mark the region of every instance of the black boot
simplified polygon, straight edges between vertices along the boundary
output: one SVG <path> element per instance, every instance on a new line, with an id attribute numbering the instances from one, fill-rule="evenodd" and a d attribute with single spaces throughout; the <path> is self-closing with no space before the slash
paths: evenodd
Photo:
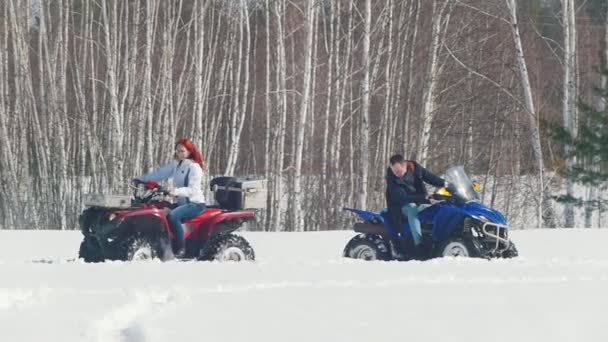
<path id="1" fill-rule="evenodd" d="M 173 253 L 175 258 L 184 258 L 185 256 L 185 250 L 184 245 L 174 241 L 173 246 Z"/>

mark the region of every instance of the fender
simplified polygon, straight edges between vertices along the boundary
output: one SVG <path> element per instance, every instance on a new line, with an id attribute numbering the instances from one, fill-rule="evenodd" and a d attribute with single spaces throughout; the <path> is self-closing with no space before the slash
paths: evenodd
<path id="1" fill-rule="evenodd" d="M 246 221 L 255 220 L 256 216 L 256 213 L 252 211 L 241 211 L 237 212 L 223 212 L 217 215 L 200 227 L 199 235 L 201 239 L 206 239 L 211 235 L 210 233 L 213 229 L 213 235 L 224 234 L 229 233 L 237 229 Z"/>
<path id="2" fill-rule="evenodd" d="M 438 203 L 439 209 L 434 217 L 433 228 L 433 238 L 437 241 L 442 241 L 446 239 L 461 226 L 465 218 L 469 217 L 479 222 L 479 216 L 484 216 L 491 222 L 499 224 L 506 224 L 504 216 L 497 211 L 489 208 L 477 202 L 468 202 L 461 206 L 458 206 L 447 202 Z"/>
<path id="3" fill-rule="evenodd" d="M 359 222 L 354 224 L 354 231 L 358 233 L 373 234 L 381 236 L 384 240 L 389 241 L 391 240 L 391 234 L 385 225 L 381 224 L 375 224 Z"/>
<path id="4" fill-rule="evenodd" d="M 385 223 L 384 217 L 381 215 L 373 212 L 362 210 L 351 208 L 343 208 L 344 211 L 349 211 L 355 213 L 365 221 L 373 224 L 378 223 Z"/>
<path id="5" fill-rule="evenodd" d="M 119 222 L 113 235 L 119 235 L 128 234 L 136 232 L 141 232 L 159 234 L 166 233 L 173 239 L 173 234 L 169 228 L 169 224 L 167 220 L 166 215 L 162 209 L 150 208 L 152 209 L 133 211 L 118 211 L 113 214 L 117 216 L 112 220 L 108 222 L 111 223 L 118 220 Z"/>
<path id="6" fill-rule="evenodd" d="M 433 239 L 436 241 L 444 241 L 461 226 L 466 217 L 470 216 L 468 212 L 456 206 L 449 204 L 445 204 L 438 210 L 433 222 Z"/>
<path id="7" fill-rule="evenodd" d="M 494 209 L 488 207 L 478 202 L 469 202 L 465 204 L 464 209 L 474 218 L 481 216 L 483 216 L 493 223 L 504 225 L 506 225 L 506 218 L 498 211 Z"/>

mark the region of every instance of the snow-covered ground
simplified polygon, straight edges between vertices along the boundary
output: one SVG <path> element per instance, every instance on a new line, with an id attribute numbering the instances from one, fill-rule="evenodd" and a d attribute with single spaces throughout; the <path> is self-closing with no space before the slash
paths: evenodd
<path id="1" fill-rule="evenodd" d="M 80 238 L 79 232 L 40 231 L 0 231 L 0 341 L 24 341 L 118 341 L 133 342 L 156 341 L 374 341 L 586 341 L 608 341 L 608 229 L 575 230 L 529 230 L 512 232 L 522 257 L 511 260 L 442 259 L 423 262 L 361 262 L 341 258 L 341 250 L 353 233 L 347 232 L 282 233 L 245 233 L 256 251 L 258 260 L 252 263 L 228 264 L 201 262 L 156 262 L 88 264 L 68 261 L 76 256 Z"/>

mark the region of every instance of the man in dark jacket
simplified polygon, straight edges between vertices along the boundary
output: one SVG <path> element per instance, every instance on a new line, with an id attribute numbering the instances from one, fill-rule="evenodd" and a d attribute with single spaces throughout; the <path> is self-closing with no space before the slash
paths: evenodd
<path id="1" fill-rule="evenodd" d="M 430 204 L 428 195 L 424 183 L 425 182 L 438 187 L 448 186 L 448 183 L 443 179 L 433 174 L 416 162 L 405 160 L 402 155 L 397 154 L 390 158 L 390 166 L 387 170 L 387 183 L 386 196 L 390 219 L 396 227 L 402 227 L 403 223 L 403 216 L 407 217 L 416 249 L 416 256 L 421 257 L 423 253 L 422 249 L 421 228 L 420 222 L 418 216 L 418 207 L 422 204 Z"/>

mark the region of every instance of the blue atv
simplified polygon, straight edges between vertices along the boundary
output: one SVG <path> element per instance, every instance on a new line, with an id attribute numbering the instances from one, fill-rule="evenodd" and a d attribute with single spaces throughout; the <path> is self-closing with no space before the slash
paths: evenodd
<path id="1" fill-rule="evenodd" d="M 514 243 L 509 239 L 505 217 L 499 212 L 483 205 L 479 202 L 478 183 L 472 183 L 461 166 L 448 169 L 445 174 L 445 179 L 451 184 L 450 189 L 441 188 L 433 193 L 433 203 L 429 205 L 421 205 L 418 214 L 421 222 L 424 259 L 436 257 L 455 256 L 487 258 L 511 258 L 519 255 Z M 354 224 L 354 229 L 358 234 L 349 241 L 343 252 L 344 257 L 367 260 L 411 260 L 415 257 L 413 240 L 407 218 L 403 217 L 403 227 L 395 227 L 389 219 L 388 210 L 384 209 L 379 213 L 349 208 L 343 209 L 357 214 L 362 221 Z"/>

